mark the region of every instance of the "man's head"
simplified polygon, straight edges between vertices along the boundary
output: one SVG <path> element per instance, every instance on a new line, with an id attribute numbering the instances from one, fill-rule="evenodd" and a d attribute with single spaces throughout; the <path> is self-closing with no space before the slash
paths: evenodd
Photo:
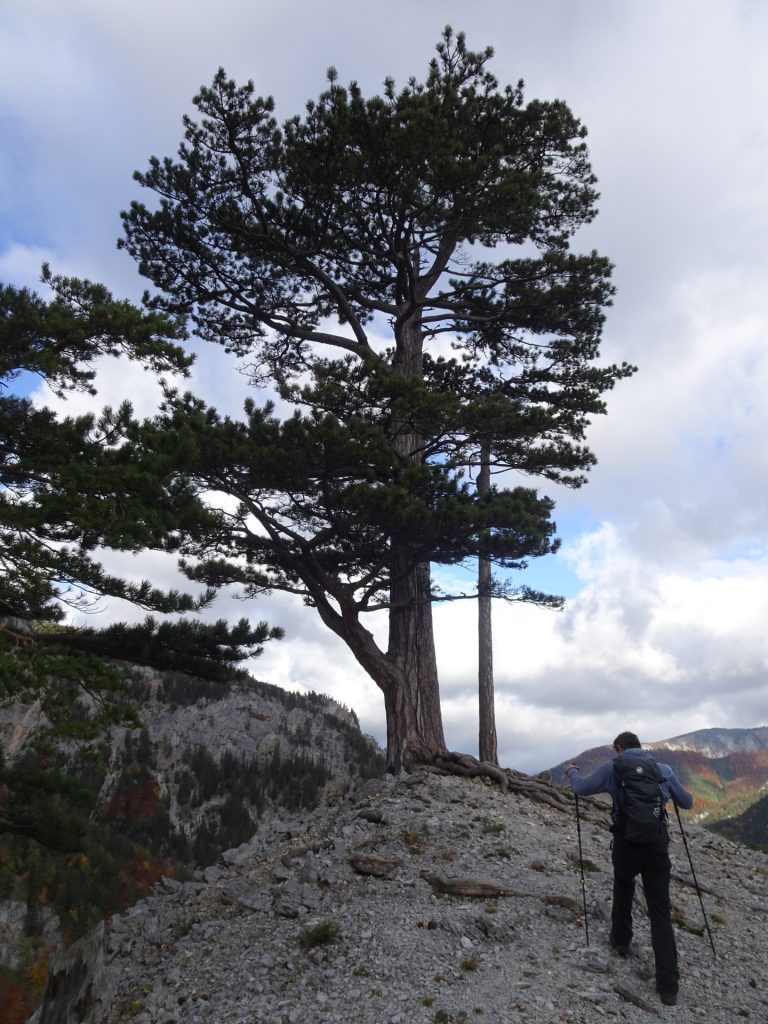
<path id="1" fill-rule="evenodd" d="M 627 731 L 619 734 L 613 742 L 614 750 L 618 753 L 622 752 L 628 749 L 640 748 L 641 744 L 636 734 Z"/>

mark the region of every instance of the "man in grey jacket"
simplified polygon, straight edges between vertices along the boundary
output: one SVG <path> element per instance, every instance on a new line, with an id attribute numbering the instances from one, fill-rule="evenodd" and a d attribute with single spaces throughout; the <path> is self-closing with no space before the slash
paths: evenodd
<path id="1" fill-rule="evenodd" d="M 609 942 L 620 957 L 629 955 L 632 936 L 632 910 L 636 875 L 641 875 L 650 921 L 656 973 L 656 986 L 663 1004 L 676 1005 L 679 980 L 677 949 L 672 925 L 669 889 L 671 865 L 668 852 L 669 836 L 665 820 L 651 842 L 631 842 L 623 834 L 619 788 L 613 760 L 609 760 L 585 777 L 581 777 L 578 764 L 569 764 L 565 770 L 574 794 L 587 796 L 605 792 L 611 796 L 614 839 L 612 845 L 612 858 L 614 873 L 612 924 Z M 691 809 L 694 799 L 680 784 L 669 765 L 657 762 L 661 775 L 660 787 L 662 806 L 670 799 L 680 808 Z M 652 754 L 642 749 L 639 739 L 633 732 L 623 732 L 613 742 L 615 753 L 638 759 L 638 768 L 642 771 L 642 760 L 653 762 Z"/>

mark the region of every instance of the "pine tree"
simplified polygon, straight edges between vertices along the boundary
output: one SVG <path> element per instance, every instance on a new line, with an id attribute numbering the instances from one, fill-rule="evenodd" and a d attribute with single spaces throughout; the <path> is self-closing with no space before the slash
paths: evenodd
<path id="1" fill-rule="evenodd" d="M 192 611 L 206 606 L 214 595 L 208 590 L 199 597 L 156 589 L 150 581 L 132 583 L 106 572 L 98 558 L 100 548 L 139 550 L 147 546 L 173 548 L 177 533 L 201 538 L 212 520 L 192 488 L 168 483 L 175 469 L 173 457 L 137 452 L 122 442 L 133 420 L 129 403 L 95 416 L 61 417 L 13 393 L 10 386 L 24 373 L 34 375 L 60 394 L 76 389 L 94 392 L 94 361 L 108 354 L 140 361 L 158 373 L 186 373 L 191 361 L 179 344 L 184 334 L 177 320 L 115 300 L 102 285 L 54 276 L 44 267 L 44 280 L 54 291 L 49 303 L 24 288 L 0 287 L 0 702 L 37 703 L 54 736 L 92 737 L 111 722 L 137 723 L 136 709 L 123 697 L 125 678 L 115 665 L 116 659 L 216 676 L 231 676 L 240 661 L 260 651 L 262 643 L 280 633 L 263 623 L 209 624 L 191 620 L 157 621 L 149 616 L 142 625 L 76 628 L 64 624 L 68 608 L 83 609 L 104 596 L 124 598 L 147 610 L 162 613 Z M 0 830 L 29 835 L 66 846 L 76 842 L 79 829 L 66 817 L 84 795 L 55 771 L 40 771 L 34 760 L 11 762 L 0 755 Z"/>
<path id="2" fill-rule="evenodd" d="M 154 209 L 137 202 L 124 215 L 124 245 L 159 291 L 153 307 L 191 318 L 198 335 L 248 360 L 255 384 L 269 382 L 296 412 L 281 422 L 270 405 L 248 401 L 243 421 L 224 417 L 189 395 L 171 396 L 154 432 L 133 440 L 151 450 L 170 446 L 185 456 L 180 479 L 228 494 L 240 502 L 205 542 L 185 544 L 190 576 L 213 585 L 238 581 L 252 596 L 273 589 L 301 595 L 344 642 L 384 692 L 389 769 L 445 754 L 432 623 L 432 600 L 469 595 L 439 592 L 430 565 L 455 565 L 483 554 L 504 570 L 522 570 L 529 559 L 556 550 L 551 499 L 519 484 L 520 474 L 580 486 L 595 458 L 583 441 L 590 416 L 606 411 L 601 395 L 634 368 L 597 365 L 604 308 L 612 296 L 609 261 L 595 253 L 571 253 L 571 235 L 595 216 L 597 195 L 581 125 L 563 101 L 524 103 L 522 84 L 500 88 L 487 66 L 493 51 L 470 52 L 462 35 L 446 30 L 423 83 L 413 78 L 400 91 L 387 79 L 383 95 L 365 99 L 356 83 L 342 88 L 331 68 L 328 89 L 300 115 L 278 125 L 272 100 L 255 97 L 252 83 L 239 87 L 221 70 L 194 100 L 201 118 L 187 118 L 178 160 L 154 158 L 136 180 L 160 197 Z M 545 603 L 554 600 L 498 575 L 496 593 Z M 498 485 L 480 497 L 471 480 L 485 450 Z M 388 614 L 389 637 L 383 650 L 365 624 L 366 614 L 383 608 Z"/>

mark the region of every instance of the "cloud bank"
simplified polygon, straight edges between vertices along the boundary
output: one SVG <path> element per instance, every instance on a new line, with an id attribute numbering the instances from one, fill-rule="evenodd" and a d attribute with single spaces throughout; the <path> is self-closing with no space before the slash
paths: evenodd
<path id="1" fill-rule="evenodd" d="M 559 554 L 530 570 L 528 582 L 570 595 L 563 613 L 499 604 L 494 610 L 498 734 L 502 763 L 537 771 L 631 727 L 649 741 L 707 726 L 754 726 L 766 723 L 767 468 L 768 314 L 766 229 L 768 220 L 768 69 L 763 55 L 768 9 L 756 4 L 724 4 L 717 0 L 612 0 L 524 0 L 512 6 L 393 0 L 371 30 L 370 9 L 348 0 L 325 3 L 228 0 L 215 11 L 195 0 L 88 1 L 6 0 L 0 11 L 0 278 L 34 285 L 44 258 L 55 270 L 103 280 L 118 294 L 138 298 L 144 286 L 127 255 L 115 251 L 120 212 L 137 194 L 131 171 L 175 150 L 193 93 L 222 65 L 239 81 L 253 78 L 257 92 L 275 94 L 279 117 L 291 116 L 324 87 L 325 68 L 336 65 L 342 82 L 358 79 L 365 93 L 379 92 L 385 75 L 421 77 L 445 22 L 466 31 L 470 47 L 495 46 L 493 70 L 502 83 L 525 79 L 527 97 L 564 98 L 589 128 L 589 145 L 602 196 L 599 217 L 576 239 L 580 249 L 595 247 L 614 261 L 617 296 L 606 320 L 604 357 L 638 364 L 639 372 L 609 396 L 607 416 L 596 418 L 588 438 L 599 460 L 585 489 L 552 489 L 563 546 Z M 253 673 L 282 686 L 327 692 L 356 710 L 365 729 L 383 739 L 383 705 L 379 692 L 310 611 L 280 596 L 250 608 L 225 595 L 213 614 L 251 615 L 286 626 L 287 640 L 269 646 Z M 475 608 L 462 602 L 435 609 L 447 740 L 453 749 L 477 750 Z M 215 405 L 236 413 L 248 389 L 241 375 L 222 368 L 222 353 L 199 346 L 192 387 Z M 104 365 L 101 401 L 115 404 L 128 392 L 142 415 L 152 410 L 158 392 L 134 369 Z M 130 563 L 141 574 L 172 575 L 173 568 L 150 552 Z"/>

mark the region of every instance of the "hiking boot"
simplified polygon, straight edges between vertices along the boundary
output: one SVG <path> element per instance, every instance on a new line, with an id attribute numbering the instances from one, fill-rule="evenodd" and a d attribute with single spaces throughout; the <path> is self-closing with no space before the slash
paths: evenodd
<path id="1" fill-rule="evenodd" d="M 660 1001 L 665 1005 L 672 1006 L 676 1005 L 677 1001 L 677 992 L 670 990 L 659 990 Z"/>
<path id="2" fill-rule="evenodd" d="M 630 945 L 618 943 L 612 932 L 609 935 L 609 944 L 613 951 L 623 958 L 630 956 Z"/>

